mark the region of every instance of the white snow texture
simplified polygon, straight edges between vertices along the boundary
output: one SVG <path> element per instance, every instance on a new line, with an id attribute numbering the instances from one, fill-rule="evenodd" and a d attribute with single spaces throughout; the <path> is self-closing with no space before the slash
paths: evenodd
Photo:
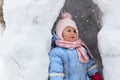
<path id="1" fill-rule="evenodd" d="M 65 0 L 4 0 L 3 10 L 4 18 L 6 24 L 6 28 L 2 36 L 0 43 L 0 80 L 47 80 L 48 78 L 48 68 L 49 62 L 48 53 L 50 48 L 51 42 L 51 31 L 52 27 L 58 16 L 61 8 L 63 7 Z"/>
<path id="2" fill-rule="evenodd" d="M 120 75 L 120 61 L 119 63 L 120 59 L 120 36 L 119 38 L 120 30 L 120 10 L 119 12 L 120 4 L 120 0 L 93 0 L 99 7 L 101 10 L 103 14 L 102 21 L 102 28 L 99 33 L 98 36 L 98 45 L 101 55 L 104 68 L 103 69 L 104 80 L 119 80 L 120 78 L 119 73 Z"/>

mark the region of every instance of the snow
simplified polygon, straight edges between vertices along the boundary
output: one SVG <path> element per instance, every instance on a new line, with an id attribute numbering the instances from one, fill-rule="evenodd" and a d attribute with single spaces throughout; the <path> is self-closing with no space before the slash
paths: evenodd
<path id="1" fill-rule="evenodd" d="M 2 38 L 5 27 L 3 23 L 0 23 L 0 41 Z"/>
<path id="2" fill-rule="evenodd" d="M 104 68 L 103 70 L 104 80 L 116 80 L 120 79 L 120 75 L 119 77 L 120 71 L 120 61 L 119 63 L 120 57 L 120 46 L 119 48 L 120 40 L 120 36 L 119 38 L 120 30 L 120 15 L 119 17 L 120 12 L 119 9 L 120 5 L 120 1 L 118 0 L 93 0 L 99 7 L 101 10 L 103 14 L 102 19 L 102 28 L 99 33 L 98 36 L 98 45 L 101 55 Z"/>
<path id="3" fill-rule="evenodd" d="M 48 53 L 50 48 L 51 30 L 55 21 L 56 21 L 57 17 L 59 14 L 61 8 L 63 7 L 65 0 L 11 0 L 4 0 L 3 10 L 4 18 L 6 24 L 6 28 L 3 33 L 3 29 L 0 29 L 0 76 L 0 80 L 47 80 L 48 76 L 48 63 L 49 65 Z M 118 0 L 93 0 L 99 7 L 101 10 L 103 14 L 102 19 L 102 28 L 99 33 L 98 36 L 98 45 L 102 59 L 103 65 L 104 67 L 103 72 L 104 80 L 117 80 L 120 78 L 119 73 L 120 75 L 120 61 L 119 63 L 120 57 L 120 46 L 119 48 L 120 40 L 120 36 L 119 38 L 120 30 L 120 15 L 119 17 L 120 12 L 119 9 L 120 5 L 120 1 Z M 2 28 L 1 26 L 0 24 L 0 28 Z"/>
<path id="4" fill-rule="evenodd" d="M 65 0 L 11 0 L 4 0 L 3 10 L 4 18 L 6 24 L 6 28 L 2 36 L 0 43 L 0 64 L 1 62 L 0 69 L 0 80 L 47 80 L 48 76 L 48 67 L 49 63 L 48 54 L 50 47 L 51 41 L 51 31 L 52 27 L 58 16 L 61 8 L 63 7 Z"/>

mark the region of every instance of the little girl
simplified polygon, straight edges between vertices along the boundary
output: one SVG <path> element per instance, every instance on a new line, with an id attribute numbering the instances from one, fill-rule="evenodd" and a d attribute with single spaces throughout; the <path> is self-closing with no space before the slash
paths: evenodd
<path id="1" fill-rule="evenodd" d="M 78 38 L 78 30 L 76 24 L 72 19 L 72 17 L 70 13 L 65 12 L 65 13 L 62 14 L 62 19 L 58 21 L 57 25 L 56 26 L 56 34 L 57 40 L 56 38 L 55 43 L 56 47 L 51 49 L 51 51 L 49 53 L 50 62 L 49 67 L 49 75 L 50 80 L 91 80 L 102 80 L 98 72 L 97 66 L 93 60 L 93 58 L 89 50 L 85 44 L 84 44 L 80 38 Z"/>

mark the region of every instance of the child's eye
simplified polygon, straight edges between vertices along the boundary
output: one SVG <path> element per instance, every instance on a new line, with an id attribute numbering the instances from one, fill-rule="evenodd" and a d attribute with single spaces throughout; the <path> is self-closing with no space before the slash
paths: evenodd
<path id="1" fill-rule="evenodd" d="M 68 32 L 71 32 L 71 30 L 68 30 Z"/>
<path id="2" fill-rule="evenodd" d="M 72 31 L 75 33 L 76 33 L 76 30 Z"/>

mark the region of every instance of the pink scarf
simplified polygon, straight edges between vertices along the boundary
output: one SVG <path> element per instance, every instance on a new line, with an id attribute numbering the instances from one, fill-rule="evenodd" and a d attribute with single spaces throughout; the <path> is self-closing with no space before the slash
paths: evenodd
<path id="1" fill-rule="evenodd" d="M 70 41 L 65 41 L 65 40 L 56 40 L 56 45 L 60 47 L 69 48 L 69 49 L 75 49 L 76 47 L 77 53 L 78 53 L 79 61 L 83 63 L 87 63 L 88 61 L 89 60 L 88 55 L 86 54 L 85 49 L 83 46 L 85 46 L 88 49 L 87 46 L 82 41 L 81 39 L 78 40 L 77 41 L 71 42 Z M 90 56 L 92 57 L 91 53 L 90 53 L 90 51 L 88 50 L 89 55 L 90 54 Z M 84 45 L 82 46 L 82 45 Z"/>

